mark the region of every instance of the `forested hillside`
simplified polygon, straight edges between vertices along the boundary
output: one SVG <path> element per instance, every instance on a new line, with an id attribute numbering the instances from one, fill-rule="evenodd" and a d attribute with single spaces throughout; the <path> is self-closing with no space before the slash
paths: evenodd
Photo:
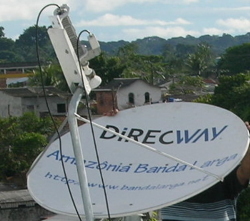
<path id="1" fill-rule="evenodd" d="M 250 43 L 250 33 L 246 33 L 245 35 L 237 36 L 232 36 L 228 34 L 224 34 L 221 36 L 214 36 L 206 35 L 198 37 L 197 38 L 189 35 L 185 37 L 178 37 L 167 39 L 160 38 L 156 36 L 148 37 L 130 42 L 122 40 L 114 42 L 103 42 L 99 39 L 102 51 L 108 55 L 115 56 L 119 53 L 119 49 L 132 44 L 135 49 L 135 54 L 146 55 L 167 55 L 172 54 L 182 57 L 185 55 L 194 53 L 198 44 L 205 44 L 209 46 L 214 56 L 221 56 L 227 48 L 245 43 Z M 49 39 L 47 32 L 47 27 L 43 26 L 38 28 L 38 37 L 36 34 L 36 29 L 34 25 L 28 28 L 15 40 L 5 37 L 4 31 L 4 27 L 0 27 L 0 63 L 27 62 L 37 61 L 35 56 L 36 52 L 36 46 L 38 46 L 40 55 L 43 61 L 53 61 L 55 58 L 54 50 Z M 38 40 L 38 45 L 36 45 L 36 37 Z M 83 43 L 87 43 L 84 40 Z"/>
<path id="2" fill-rule="evenodd" d="M 167 52 L 165 51 L 173 52 L 177 52 L 186 54 L 190 49 L 192 53 L 193 46 L 197 45 L 201 43 L 205 43 L 211 46 L 213 53 L 218 56 L 222 54 L 227 48 L 245 43 L 250 43 L 250 33 L 246 33 L 245 35 L 236 36 L 234 37 L 228 34 L 223 34 L 222 36 L 212 35 L 214 36 L 207 35 L 201 36 L 197 38 L 189 35 L 185 37 L 178 37 L 167 39 L 160 38 L 155 36 L 153 37 L 147 37 L 143 39 L 138 39 L 134 41 L 130 42 L 123 41 L 113 42 L 100 42 L 103 51 L 107 52 L 109 54 L 113 55 L 117 52 L 119 48 L 127 44 L 132 43 L 136 45 L 138 49 L 138 54 L 149 55 L 161 55 Z"/>

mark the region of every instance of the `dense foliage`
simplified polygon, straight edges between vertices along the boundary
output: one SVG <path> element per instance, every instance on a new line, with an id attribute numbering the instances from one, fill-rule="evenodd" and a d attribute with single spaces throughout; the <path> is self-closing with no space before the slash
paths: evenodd
<path id="1" fill-rule="evenodd" d="M 18 186 L 25 187 L 26 183 L 26 178 L 25 180 L 26 173 L 35 159 L 41 152 L 46 145 L 49 137 L 53 134 L 54 128 L 50 118 L 38 118 L 35 114 L 31 113 L 25 113 L 22 117 L 18 117 L 0 118 L 0 180 L 13 183 Z"/>
<path id="2" fill-rule="evenodd" d="M 169 53 L 167 52 L 174 53 L 180 55 L 184 55 L 195 52 L 193 51 L 194 45 L 202 44 L 206 43 L 206 44 L 210 45 L 212 50 L 216 56 L 220 56 L 227 48 L 250 42 L 249 41 L 250 32 L 246 34 L 234 37 L 228 34 L 223 34 L 222 36 L 214 35 L 204 35 L 197 38 L 189 35 L 185 37 L 174 37 L 169 39 L 165 39 L 155 36 L 146 37 L 142 39 L 138 39 L 130 42 L 138 46 L 138 53 L 145 55 L 160 55 L 164 53 Z M 105 52 L 111 55 L 115 55 L 120 48 L 131 43 L 123 40 L 115 42 L 100 42 L 102 47 Z"/>
<path id="3" fill-rule="evenodd" d="M 250 74 L 241 74 L 243 73 L 231 76 L 221 76 L 219 79 L 219 84 L 215 89 L 213 94 L 211 95 L 206 95 L 196 100 L 198 102 L 206 103 L 221 107 L 231 111 L 241 118 L 241 119 L 245 121 L 249 121 L 250 119 Z"/>
<path id="4" fill-rule="evenodd" d="M 220 61 L 219 62 L 219 66 L 220 70 L 227 70 L 229 71 L 225 74 L 235 74 L 244 72 L 246 70 L 250 70 L 250 55 L 249 57 L 250 51 L 250 43 L 246 43 L 244 44 L 232 47 L 229 47 L 222 56 Z"/>
<path id="5" fill-rule="evenodd" d="M 15 41 L 9 38 L 5 37 L 3 26 L 0 33 L 0 63 L 4 63 L 27 62 L 32 62 L 37 60 L 36 53 L 36 49 L 38 48 L 40 52 L 39 52 L 42 61 L 50 61 L 55 59 L 54 52 L 50 42 L 49 37 L 47 33 L 47 29 L 45 26 L 36 28 L 36 26 L 32 26 L 24 30 L 24 34 L 21 34 Z M 1 34 L 2 31 L 2 36 Z"/>

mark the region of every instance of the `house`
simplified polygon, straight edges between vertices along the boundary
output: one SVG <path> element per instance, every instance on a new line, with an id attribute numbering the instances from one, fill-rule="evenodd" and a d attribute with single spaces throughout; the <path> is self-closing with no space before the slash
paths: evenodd
<path id="1" fill-rule="evenodd" d="M 97 105 L 96 103 L 97 114 L 102 114 L 111 110 L 114 108 L 121 110 L 133 107 L 138 106 L 159 102 L 161 99 L 161 89 L 158 87 L 150 84 L 145 81 L 138 78 L 115 78 L 107 85 L 94 90 L 96 95 L 96 99 Z"/>
<path id="2" fill-rule="evenodd" d="M 37 115 L 41 117 L 48 114 L 48 110 L 47 103 L 49 104 L 49 108 L 52 115 L 57 116 L 65 116 L 67 112 L 68 107 L 68 103 L 71 97 L 71 94 L 63 92 L 51 86 L 47 86 L 45 89 L 45 95 L 42 87 L 37 87 L 15 88 L 10 88 L 0 89 L 0 117 L 18 116 L 22 116 L 26 112 L 33 112 Z"/>
<path id="3" fill-rule="evenodd" d="M 218 81 L 211 78 L 206 78 L 208 79 L 203 79 L 205 90 L 203 91 L 210 93 L 208 92 L 212 93 L 211 92 L 213 93 L 216 86 L 218 86 Z"/>

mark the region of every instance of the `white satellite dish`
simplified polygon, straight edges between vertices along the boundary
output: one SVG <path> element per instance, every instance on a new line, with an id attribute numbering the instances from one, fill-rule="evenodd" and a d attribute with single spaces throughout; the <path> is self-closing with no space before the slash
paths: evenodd
<path id="1" fill-rule="evenodd" d="M 155 210 L 182 201 L 203 191 L 221 180 L 238 165 L 246 152 L 249 144 L 248 132 L 244 123 L 234 114 L 226 110 L 210 105 L 195 103 L 177 102 L 179 103 L 167 103 L 150 105 L 121 111 L 114 117 L 100 117 L 93 123 L 101 125 L 138 141 L 145 146 L 142 146 L 94 126 L 94 132 L 100 160 L 100 164 L 98 166 L 90 125 L 86 123 L 79 128 L 84 156 L 94 217 L 99 218 L 107 218 L 107 210 L 103 188 L 98 167 L 102 169 L 111 217 L 120 217 Z M 59 140 L 55 140 L 41 155 L 28 175 L 28 188 L 34 200 L 43 207 L 56 213 L 74 216 L 76 215 L 66 184 L 66 178 L 62 169 L 63 160 L 67 173 L 67 178 L 78 210 L 81 216 L 85 216 L 82 202 L 75 158 L 72 146 L 71 135 L 67 133 L 61 137 L 63 159 L 60 154 Z M 168 157 L 161 153 L 165 153 L 171 157 Z M 151 151 L 147 146 L 153 147 Z"/>

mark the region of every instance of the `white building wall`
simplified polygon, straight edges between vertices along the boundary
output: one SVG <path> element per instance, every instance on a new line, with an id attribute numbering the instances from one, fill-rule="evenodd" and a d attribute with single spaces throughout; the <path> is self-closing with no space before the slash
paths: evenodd
<path id="1" fill-rule="evenodd" d="M 38 97 L 31 97 L 27 98 L 17 97 L 11 96 L 0 91 L 0 117 L 4 117 L 3 118 L 11 116 L 16 116 L 18 117 L 23 115 L 23 113 L 31 111 L 38 115 L 39 116 L 41 112 L 42 113 L 49 113 L 48 108 L 46 105 L 45 99 L 46 98 L 37 96 Z M 54 115 L 61 115 L 64 113 L 58 113 L 57 103 L 58 104 L 62 104 L 66 103 L 66 112 L 67 110 L 67 105 L 68 105 L 66 100 L 62 98 L 53 96 L 54 97 L 49 97 L 47 98 L 50 110 L 53 116 Z"/>
<path id="2" fill-rule="evenodd" d="M 52 114 L 52 115 L 56 115 L 58 114 L 57 107 L 58 104 L 62 104 L 66 103 L 66 110 L 67 108 L 67 104 L 65 99 L 58 97 L 47 97 L 48 102 L 50 110 Z M 39 107 L 38 109 L 40 113 L 48 112 L 48 109 L 45 102 L 44 98 L 40 98 L 39 103 Z M 62 114 L 63 113 L 59 114 L 62 115 Z"/>
<path id="3" fill-rule="evenodd" d="M 62 115 L 62 113 L 58 113 L 58 110 L 57 105 L 60 104 L 66 104 L 66 110 L 67 108 L 67 104 L 65 99 L 59 97 L 53 96 L 51 97 L 47 97 L 47 99 L 49 106 L 49 110 L 46 104 L 45 99 L 44 97 L 25 98 L 23 98 L 23 112 L 30 111 L 32 111 L 32 105 L 33 107 L 33 111 L 38 115 L 41 113 L 48 113 L 49 111 L 50 110 L 52 115 Z"/>
<path id="4" fill-rule="evenodd" d="M 134 83 L 127 87 L 121 88 L 117 91 L 117 95 L 118 109 L 120 109 L 120 110 L 132 107 L 130 103 L 129 105 L 129 94 L 132 93 L 134 94 L 134 106 L 140 106 L 145 105 L 145 94 L 147 91 L 150 95 L 150 101 L 153 102 L 159 102 L 161 99 L 161 92 L 160 88 L 148 85 L 148 84 L 143 81 L 138 81 L 140 80 L 134 82 Z"/>
<path id="5" fill-rule="evenodd" d="M 32 98 L 22 98 L 22 113 L 28 112 L 31 111 L 35 113 L 35 114 L 39 116 L 39 109 L 38 111 L 39 103 L 39 98 L 34 97 Z"/>
<path id="6" fill-rule="evenodd" d="M 20 97 L 16 97 L 10 96 L 9 95 L 2 92 L 0 92 L 0 117 L 18 116 L 21 116 L 22 114 L 22 110 L 21 99 Z"/>

